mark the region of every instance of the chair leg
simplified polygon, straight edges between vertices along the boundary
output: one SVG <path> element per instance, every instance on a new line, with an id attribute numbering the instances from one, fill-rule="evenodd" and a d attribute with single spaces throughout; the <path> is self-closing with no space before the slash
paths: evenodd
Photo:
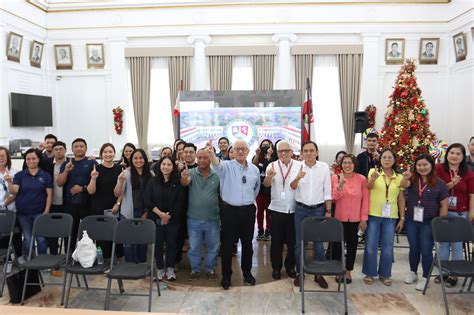
<path id="1" fill-rule="evenodd" d="M 105 303 L 104 308 L 104 310 L 108 310 L 109 308 L 111 286 L 111 282 L 112 280 L 110 277 L 108 280 L 106 295 Z"/>
<path id="2" fill-rule="evenodd" d="M 39 282 L 40 282 L 42 287 L 45 287 L 44 280 L 42 275 L 41 270 L 38 270 L 38 274 Z"/>
<path id="3" fill-rule="evenodd" d="M 70 274 L 68 286 L 66 295 L 65 300 L 65 308 L 68 308 L 68 304 L 70 295 L 71 285 L 72 287 L 72 282 L 74 275 L 72 274 Z"/>
<path id="4" fill-rule="evenodd" d="M 302 309 L 302 313 L 305 313 L 304 296 L 304 281 L 303 270 L 301 270 L 300 275 L 300 287 L 301 297 Z"/>
<path id="5" fill-rule="evenodd" d="M 85 275 L 83 275 L 83 278 L 86 290 L 89 290 L 89 288 L 87 280 Z"/>
<path id="6" fill-rule="evenodd" d="M 79 275 L 77 273 L 75 276 L 76 278 L 77 286 L 80 287 L 81 287 L 79 279 Z"/>
<path id="7" fill-rule="evenodd" d="M 63 281 L 63 285 L 61 297 L 61 304 L 60 304 L 61 306 L 64 305 L 65 292 L 66 288 L 67 273 L 68 272 L 64 271 Z"/>
<path id="8" fill-rule="evenodd" d="M 149 291 L 148 312 L 151 312 L 152 294 L 153 282 L 153 277 L 151 276 L 150 275 Z"/>
<path id="9" fill-rule="evenodd" d="M 21 305 L 24 305 L 24 301 L 26 289 L 27 284 L 28 274 L 29 270 L 27 269 L 25 269 L 25 277 L 23 286 L 21 302 Z"/>
<path id="10" fill-rule="evenodd" d="M 474 277 L 471 277 L 470 283 L 468 287 L 468 291 L 472 291 L 471 290 L 473 283 Z"/>
<path id="11" fill-rule="evenodd" d="M 460 290 L 459 292 L 462 293 L 464 291 L 465 285 L 466 285 L 469 278 L 467 277 L 465 277 Z"/>
<path id="12" fill-rule="evenodd" d="M 432 262 L 429 273 L 427 279 L 427 280 L 424 287 L 422 294 L 425 295 L 427 288 L 431 278 L 434 267 L 434 262 Z"/>
<path id="13" fill-rule="evenodd" d="M 7 276 L 7 267 L 9 258 L 7 255 L 6 261 L 3 267 L 3 275 L 2 282 L 0 290 L 0 297 L 4 296 L 3 295 L 3 294 L 5 283 Z"/>
<path id="14" fill-rule="evenodd" d="M 157 278 L 156 284 L 157 286 L 158 296 L 161 296 L 161 293 L 158 279 Z M 154 269 L 154 273 L 155 277 L 157 274 L 157 270 L 155 265 Z M 149 277 L 151 278 L 151 281 L 153 281 L 153 276 Z"/>
<path id="15" fill-rule="evenodd" d="M 124 292 L 123 281 L 121 279 L 117 279 L 118 284 L 119 288 L 120 295 L 121 294 L 125 293 Z"/>
<path id="16" fill-rule="evenodd" d="M 345 310 L 344 314 L 347 315 L 348 313 L 347 295 L 347 286 L 346 281 L 346 277 L 345 273 L 343 278 L 344 294 L 344 304 Z"/>
<path id="17" fill-rule="evenodd" d="M 444 303 L 445 307 L 446 315 L 449 315 L 449 310 L 447 296 L 446 292 L 445 283 L 442 275 L 440 271 L 440 276 L 442 292 Z"/>

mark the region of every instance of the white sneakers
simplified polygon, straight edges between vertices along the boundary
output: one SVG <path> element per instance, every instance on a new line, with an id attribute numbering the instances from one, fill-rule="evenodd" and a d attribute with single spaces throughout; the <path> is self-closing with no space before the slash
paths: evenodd
<path id="1" fill-rule="evenodd" d="M 167 278 L 168 281 L 172 281 L 176 280 L 176 276 L 174 270 L 174 268 L 170 267 L 169 266 L 166 270 L 166 274 Z"/>
<path id="2" fill-rule="evenodd" d="M 427 278 L 423 277 L 418 281 L 418 282 L 416 286 L 416 290 L 420 291 L 424 291 L 423 290 L 426 284 L 427 280 Z"/>
<path id="3" fill-rule="evenodd" d="M 159 281 L 163 280 L 163 279 L 165 275 L 165 270 L 163 269 L 159 269 L 157 270 L 157 274 L 156 276 Z"/>
<path id="4" fill-rule="evenodd" d="M 407 284 L 412 284 L 416 282 L 418 278 L 416 273 L 411 271 L 410 272 L 405 279 L 404 283 L 405 282 Z"/>

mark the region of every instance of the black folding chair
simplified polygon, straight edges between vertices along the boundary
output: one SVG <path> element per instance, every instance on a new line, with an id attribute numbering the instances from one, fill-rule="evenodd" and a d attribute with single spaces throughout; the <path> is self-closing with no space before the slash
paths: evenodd
<path id="1" fill-rule="evenodd" d="M 440 279 L 446 314 L 449 314 L 449 309 L 447 297 L 447 294 L 464 293 L 471 293 L 469 292 L 446 292 L 445 282 L 442 276 L 470 277 L 474 277 L 474 262 L 467 260 L 445 261 L 441 261 L 439 257 L 439 242 L 460 242 L 471 241 L 473 238 L 473 233 L 471 225 L 466 219 L 457 217 L 437 217 L 432 220 L 432 231 L 435 244 L 435 250 L 436 254 L 430 269 L 429 275 L 423 291 L 423 295 L 426 292 L 432 273 L 434 266 L 436 266 L 440 272 Z"/>
<path id="2" fill-rule="evenodd" d="M 78 242 L 80 237 L 82 237 L 83 231 L 87 231 L 88 236 L 95 241 L 113 241 L 114 230 L 117 224 L 117 220 L 114 216 L 98 215 L 90 216 L 84 218 L 80 223 L 78 231 Z M 80 263 L 74 261 L 71 265 L 65 266 L 66 280 L 69 273 L 70 275 L 69 282 L 67 288 L 65 299 L 65 308 L 68 307 L 69 296 L 72 285 L 72 280 L 74 275 L 82 275 L 85 284 L 84 288 L 79 286 L 73 288 L 79 288 L 89 290 L 89 289 L 96 290 L 106 290 L 106 288 L 89 288 L 86 277 L 88 275 L 101 275 L 106 273 L 104 272 L 110 268 L 110 260 L 108 259 L 99 265 L 96 261 L 93 266 L 89 268 L 82 267 Z M 119 282 L 119 286 L 121 287 L 123 283 Z"/>
<path id="3" fill-rule="evenodd" d="M 471 222 L 472 232 L 472 238 L 471 242 L 465 242 L 465 249 L 467 253 L 467 260 L 474 261 L 474 254 L 472 251 L 472 246 L 474 246 L 474 222 Z M 466 277 L 462 285 L 460 292 L 463 293 L 464 289 L 466 284 L 469 279 L 468 277 Z M 470 281 L 467 291 L 471 291 L 474 277 L 472 277 L 471 276 Z"/>
<path id="4" fill-rule="evenodd" d="M 38 283 L 27 283 L 29 269 L 30 270 L 37 270 L 40 276 L 41 270 L 50 269 L 56 269 L 68 265 L 73 219 L 71 215 L 64 213 L 55 213 L 51 214 L 45 214 L 37 217 L 33 225 L 32 234 L 32 238 L 30 244 L 29 253 L 27 262 L 23 266 L 25 269 L 25 277 L 21 300 L 21 304 L 23 305 L 27 285 L 38 285 Z M 65 255 L 57 255 L 43 254 L 33 257 L 33 246 L 36 241 L 36 237 L 68 238 L 67 250 Z M 61 304 L 63 306 L 65 289 L 66 278 L 64 273 L 62 287 Z M 61 283 L 46 283 L 42 282 L 41 285 L 61 285 Z"/>
<path id="5" fill-rule="evenodd" d="M 120 287 L 120 294 L 131 296 L 148 296 L 148 312 L 151 312 L 153 278 L 156 273 L 155 256 L 155 234 L 156 227 L 153 221 L 146 219 L 127 219 L 119 222 L 116 226 L 113 239 L 111 265 L 110 272 L 106 274 L 108 281 L 106 299 L 104 309 L 108 311 L 110 302 L 111 288 L 111 283 L 112 279 L 123 280 L 135 280 L 144 279 L 150 276 L 149 289 L 149 294 L 141 294 L 123 293 L 123 289 Z M 142 245 L 152 245 L 152 253 L 150 263 L 141 263 L 121 262 L 115 265 L 115 252 L 117 244 Z M 158 280 L 156 281 L 158 296 L 161 296 Z"/>
<path id="6" fill-rule="evenodd" d="M 16 212 L 8 210 L 0 210 L 0 238 L 9 237 L 8 245 L 6 249 L 0 249 L 0 258 L 6 257 L 3 268 L 3 273 L 1 286 L 0 291 L 0 297 L 2 297 L 4 288 L 6 282 L 7 274 L 7 267 L 10 262 L 13 266 L 13 263 L 17 261 L 15 251 L 12 247 L 12 243 L 15 225 L 16 216 Z M 12 253 L 13 255 L 13 260 L 12 257 Z"/>
<path id="7" fill-rule="evenodd" d="M 344 293 L 344 298 L 345 314 L 348 314 L 347 300 L 346 271 L 345 266 L 344 243 L 343 227 L 341 222 L 334 218 L 318 217 L 308 217 L 303 220 L 301 229 L 302 229 L 301 251 L 300 262 L 300 287 L 302 303 L 302 313 L 305 313 L 304 296 L 305 291 L 306 292 Z M 306 242 L 313 242 L 313 244 L 317 242 L 339 242 L 341 245 L 341 258 L 342 262 L 338 260 L 315 261 L 312 256 L 308 256 L 304 250 Z M 337 291 L 305 290 L 304 285 L 304 275 L 305 273 L 317 276 L 338 276 L 343 278 L 339 282 Z M 340 291 L 341 282 L 343 283 L 344 291 Z"/>

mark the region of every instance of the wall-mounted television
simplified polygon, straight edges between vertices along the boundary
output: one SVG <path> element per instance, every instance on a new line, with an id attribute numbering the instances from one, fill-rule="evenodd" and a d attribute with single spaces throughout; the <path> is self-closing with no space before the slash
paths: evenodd
<path id="1" fill-rule="evenodd" d="M 48 96 L 31 95 L 27 94 L 11 93 L 10 100 L 10 109 L 11 127 L 43 127 L 52 126 L 52 98 Z"/>

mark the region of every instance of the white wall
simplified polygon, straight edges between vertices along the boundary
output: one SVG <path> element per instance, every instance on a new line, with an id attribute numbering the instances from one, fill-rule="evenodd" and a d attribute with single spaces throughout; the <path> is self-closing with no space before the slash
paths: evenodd
<path id="1" fill-rule="evenodd" d="M 373 103 L 378 107 L 377 126 L 381 128 L 386 107 L 400 66 L 384 64 L 385 38 L 406 38 L 405 57 L 418 58 L 419 38 L 441 38 L 438 65 L 420 65 L 417 71 L 418 83 L 430 111 L 432 130 L 446 142 L 465 141 L 474 134 L 472 118 L 474 58 L 471 29 L 474 25 L 474 11 L 470 0 L 454 0 L 450 4 L 398 5 L 393 4 L 325 5 L 258 5 L 254 6 L 176 7 L 145 10 L 110 10 L 45 13 L 20 0 L 0 1 L 0 65 L 2 72 L 0 83 L 1 103 L 0 140 L 24 136 L 39 140 L 50 130 L 68 143 L 74 138 L 80 136 L 88 140 L 90 150 L 110 140 L 119 148 L 130 138 L 125 129 L 120 137 L 113 131 L 112 108 L 120 106 L 125 109 L 125 116 L 133 110 L 127 98 L 127 77 L 124 53 L 124 47 L 167 46 L 193 46 L 186 41 L 190 35 L 209 35 L 213 41 L 208 45 L 273 45 L 272 36 L 278 33 L 293 33 L 298 37 L 291 45 L 306 44 L 355 43 L 364 44 L 364 62 L 361 98 L 361 108 Z M 8 94 L 14 91 L 29 93 L 52 95 L 54 100 L 54 128 L 9 128 Z M 21 65 L 5 60 L 6 34 L 11 30 L 25 35 Z M 74 70 L 54 70 L 53 44 L 70 44 L 74 47 Z M 105 70 L 86 70 L 85 43 L 105 43 Z M 30 67 L 25 48 L 32 38 L 46 43 L 42 70 Z M 468 52 L 467 60 L 456 64 L 454 59 L 452 36 L 462 31 L 467 32 Z"/>

